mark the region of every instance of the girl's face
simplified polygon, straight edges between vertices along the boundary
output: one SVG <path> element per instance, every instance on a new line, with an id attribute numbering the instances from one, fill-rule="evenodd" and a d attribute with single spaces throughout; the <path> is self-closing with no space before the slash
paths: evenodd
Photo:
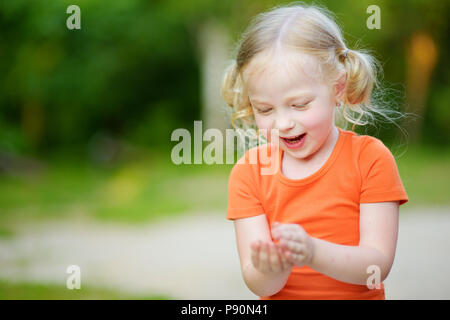
<path id="1" fill-rule="evenodd" d="M 265 57 L 259 53 L 243 71 L 243 79 L 248 85 L 248 92 L 256 123 L 259 129 L 268 129 L 261 131 L 271 143 L 270 129 L 278 129 L 279 139 L 278 143 L 285 153 L 297 159 L 308 160 L 322 147 L 329 138 L 331 130 L 334 126 L 334 111 L 336 107 L 336 99 L 334 87 L 319 80 L 318 73 L 318 64 L 314 57 L 305 54 L 279 53 L 273 58 L 269 59 L 263 70 L 250 75 L 254 70 L 255 63 L 258 67 Z M 303 142 L 288 145 L 283 137 L 292 137 L 305 134 Z M 290 63 L 295 59 L 296 63 Z"/>

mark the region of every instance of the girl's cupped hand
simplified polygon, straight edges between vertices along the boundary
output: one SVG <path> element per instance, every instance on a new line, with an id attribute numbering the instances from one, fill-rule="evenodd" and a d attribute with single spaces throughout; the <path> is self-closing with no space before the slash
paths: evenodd
<path id="1" fill-rule="evenodd" d="M 276 244 L 271 241 L 267 242 L 259 240 L 251 243 L 251 258 L 254 268 L 265 274 L 278 273 L 284 271 L 293 267 L 293 265 L 286 257 L 283 253 L 280 245 Z"/>
<path id="2" fill-rule="evenodd" d="M 307 265 L 311 262 L 314 252 L 314 248 L 312 239 L 302 227 L 298 224 L 282 224 L 275 221 L 272 228 L 272 238 L 278 241 L 281 248 L 280 252 L 284 254 L 285 259 L 291 263 L 299 267 Z"/>

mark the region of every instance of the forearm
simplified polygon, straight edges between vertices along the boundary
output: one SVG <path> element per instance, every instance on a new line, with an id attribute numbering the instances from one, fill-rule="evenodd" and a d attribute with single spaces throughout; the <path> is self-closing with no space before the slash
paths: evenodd
<path id="1" fill-rule="evenodd" d="M 249 289 L 256 295 L 261 297 L 265 297 L 273 295 L 280 291 L 284 287 L 291 272 L 293 267 L 288 268 L 283 271 L 276 273 L 265 274 L 254 268 L 254 267 L 250 262 L 243 271 L 243 277 L 246 284 Z"/>
<path id="2" fill-rule="evenodd" d="M 388 260 L 382 252 L 374 248 L 355 246 L 348 246 L 336 244 L 312 237 L 314 248 L 314 254 L 309 267 L 321 273 L 340 281 L 354 284 L 367 285 L 367 280 L 371 274 L 366 271 L 369 266 L 374 265 L 380 268 L 380 283 L 384 280 L 389 272 L 392 262 Z"/>

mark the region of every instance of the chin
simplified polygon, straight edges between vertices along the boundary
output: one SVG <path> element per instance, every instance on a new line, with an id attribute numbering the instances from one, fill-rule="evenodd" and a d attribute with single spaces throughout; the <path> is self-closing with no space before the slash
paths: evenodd
<path id="1" fill-rule="evenodd" d="M 285 146 L 282 147 L 282 148 L 284 152 L 291 154 L 293 157 L 298 158 L 304 158 L 309 156 L 309 154 L 308 150 L 303 149 L 297 150 L 290 149 Z"/>

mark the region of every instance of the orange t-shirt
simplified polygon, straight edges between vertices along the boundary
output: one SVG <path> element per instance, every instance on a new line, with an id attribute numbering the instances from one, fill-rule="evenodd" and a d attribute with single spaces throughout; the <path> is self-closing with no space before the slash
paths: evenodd
<path id="1" fill-rule="evenodd" d="M 306 178 L 295 180 L 285 177 L 280 170 L 283 150 L 277 146 L 269 144 L 249 149 L 232 168 L 229 178 L 227 219 L 232 220 L 266 214 L 270 229 L 274 221 L 300 224 L 310 236 L 341 245 L 355 246 L 359 245 L 359 203 L 399 201 L 400 206 L 409 200 L 403 185 L 392 153 L 379 139 L 366 135 L 358 135 L 353 132 L 339 128 L 339 137 L 329 158 L 319 170 Z M 269 297 L 261 297 L 262 300 L 277 299 L 385 299 L 383 282 L 380 289 L 370 289 L 365 285 L 358 285 L 341 282 L 318 272 L 307 266 L 294 267 L 283 290 Z M 261 173 L 270 166 L 276 169 L 273 174 Z M 273 155 L 276 164 L 269 164 L 267 159 Z"/>

